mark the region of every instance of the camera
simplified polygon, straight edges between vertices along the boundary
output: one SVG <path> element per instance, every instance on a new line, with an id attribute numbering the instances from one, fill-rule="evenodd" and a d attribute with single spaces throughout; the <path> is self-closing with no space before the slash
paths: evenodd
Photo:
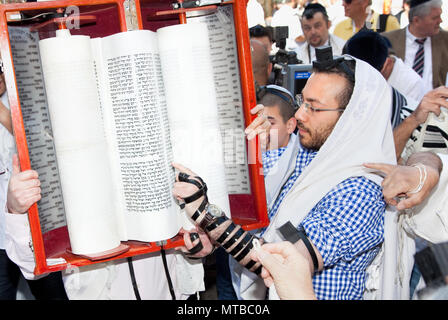
<path id="1" fill-rule="evenodd" d="M 302 61 L 297 58 L 297 53 L 294 51 L 289 51 L 285 50 L 286 45 L 286 41 L 288 37 L 289 32 L 287 26 L 279 26 L 273 28 L 272 37 L 278 49 L 274 56 L 270 56 L 270 60 L 273 66 L 273 71 L 274 79 L 271 81 L 275 84 L 281 86 L 285 86 L 285 78 L 287 78 L 287 65 L 293 65 L 302 64 Z"/>

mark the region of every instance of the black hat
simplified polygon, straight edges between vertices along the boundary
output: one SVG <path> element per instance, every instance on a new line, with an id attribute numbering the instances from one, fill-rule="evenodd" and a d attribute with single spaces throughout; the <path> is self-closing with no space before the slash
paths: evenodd
<path id="1" fill-rule="evenodd" d="M 344 48 L 345 52 L 359 59 L 363 60 L 368 63 L 380 72 L 388 56 L 389 48 L 386 38 L 382 36 L 379 33 L 368 30 L 370 31 L 360 31 L 348 40 Z"/>
<path id="2" fill-rule="evenodd" d="M 410 8 L 412 8 L 424 3 L 431 1 L 429 0 L 411 0 L 410 3 Z"/>

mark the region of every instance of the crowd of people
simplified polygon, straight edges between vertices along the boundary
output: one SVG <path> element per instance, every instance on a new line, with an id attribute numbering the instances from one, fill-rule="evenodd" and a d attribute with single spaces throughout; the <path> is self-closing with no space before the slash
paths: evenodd
<path id="1" fill-rule="evenodd" d="M 246 231 L 208 200 L 206 184 L 192 169 L 173 163 L 177 175 L 172 194 L 196 226 L 191 230 L 182 230 L 185 245 L 167 255 L 174 283 L 162 281 L 164 270 L 160 261 L 162 252 L 93 265 L 74 272 L 67 270 L 40 277 L 33 276 L 34 262 L 26 213 L 31 205 L 40 199 L 40 181 L 34 170 L 21 171 L 11 142 L 12 130 L 6 100 L 0 106 L 2 145 L 0 176 L 2 192 L 1 205 L 6 210 L 0 216 L 0 299 L 15 299 L 20 271 L 25 276 L 36 299 L 190 299 L 203 289 L 203 270 L 187 274 L 187 262 L 201 266 L 201 259 L 218 249 L 223 254 L 229 281 L 220 283 L 218 290 L 231 291 L 230 299 L 317 299 L 322 300 L 399 299 L 415 299 L 425 284 L 414 258 L 416 252 L 434 244 L 448 241 L 448 136 L 446 112 L 448 95 L 447 81 L 448 33 L 442 29 L 443 3 L 439 0 L 381 1 L 382 9 L 389 5 L 388 13 L 378 12 L 378 4 L 371 0 L 311 1 L 277 0 L 273 18 L 266 18 L 258 0 L 249 0 L 247 5 L 253 71 L 258 103 L 251 111 L 255 118 L 245 131 L 248 140 L 258 137 L 261 145 L 269 225 L 261 230 Z M 269 57 L 276 53 L 270 27 L 289 25 L 287 49 L 296 51 L 299 61 L 313 66 L 313 71 L 301 93 L 294 93 L 272 83 L 272 64 Z M 333 57 L 323 63 L 316 58 L 316 49 L 324 46 L 332 47 Z"/>

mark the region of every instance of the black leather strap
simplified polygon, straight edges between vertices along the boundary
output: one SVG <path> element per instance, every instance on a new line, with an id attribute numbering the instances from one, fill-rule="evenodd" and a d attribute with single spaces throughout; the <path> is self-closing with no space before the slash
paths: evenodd
<path id="1" fill-rule="evenodd" d="M 292 224 L 289 220 L 288 222 L 283 225 L 277 229 L 280 233 L 283 236 L 284 240 L 288 241 L 294 244 L 295 243 L 301 239 L 299 235 L 298 234 L 297 230 Z"/>
<path id="2" fill-rule="evenodd" d="M 317 256 L 303 228 L 298 229 L 298 233 L 301 239 L 304 243 L 312 259 L 315 273 L 319 268 Z"/>
<path id="3" fill-rule="evenodd" d="M 193 184 L 199 188 L 197 189 L 201 189 L 203 185 L 203 182 L 201 178 L 202 185 L 200 182 L 199 182 L 193 179 L 189 179 L 190 175 L 186 174 L 187 173 L 180 172 L 178 176 L 180 182 L 185 182 Z"/>
<path id="4" fill-rule="evenodd" d="M 205 186 L 204 184 L 201 188 L 192 195 L 184 198 L 183 199 L 186 204 L 190 203 L 198 199 L 202 196 L 206 196 L 207 188 L 206 184 Z"/>
<path id="5" fill-rule="evenodd" d="M 139 292 L 138 287 L 135 276 L 132 260 L 132 257 L 128 257 L 127 259 L 130 273 L 131 277 L 131 280 L 135 295 L 137 300 L 141 300 L 141 298 Z"/>
<path id="6" fill-rule="evenodd" d="M 225 240 L 234 229 L 237 226 L 232 222 L 227 228 L 224 232 L 216 241 L 220 244 Z"/>
<path id="7" fill-rule="evenodd" d="M 254 272 L 255 274 L 260 275 L 262 270 L 262 265 L 260 265 Z"/>
<path id="8" fill-rule="evenodd" d="M 243 235 L 245 231 L 241 228 L 239 229 L 238 229 L 236 233 L 227 241 L 223 244 L 222 243 L 222 247 L 225 249 L 228 249 L 237 242 L 239 238 Z"/>
<path id="9" fill-rule="evenodd" d="M 209 232 L 213 231 L 215 229 L 220 225 L 229 219 L 228 218 L 227 216 L 222 216 L 218 218 L 205 228 L 206 231 Z"/>
<path id="10" fill-rule="evenodd" d="M 198 208 L 192 216 L 193 217 L 191 217 L 193 221 L 196 221 L 201 214 L 205 209 L 206 206 L 208 202 L 207 198 L 204 198 L 204 199 Z"/>
<path id="11" fill-rule="evenodd" d="M 302 240 L 306 247 L 311 257 L 315 271 L 319 270 L 318 269 L 318 261 L 317 256 L 302 226 L 298 229 L 295 228 L 289 220 L 288 222 L 281 226 L 278 230 L 282 235 L 284 239 L 294 244 L 295 243 L 300 240 Z"/>
<path id="12" fill-rule="evenodd" d="M 191 232 L 193 233 L 190 233 L 190 239 L 192 243 L 197 239 L 199 238 L 199 234 L 195 232 Z"/>
<path id="13" fill-rule="evenodd" d="M 252 241 L 248 243 L 248 244 L 238 255 L 234 257 L 235 260 L 239 262 L 248 254 L 253 247 L 253 245 Z"/>
<path id="14" fill-rule="evenodd" d="M 256 263 L 256 261 L 252 260 L 250 260 L 244 267 L 248 269 L 252 268 Z"/>
<path id="15" fill-rule="evenodd" d="M 232 256 L 236 255 L 239 251 L 243 249 L 244 246 L 252 240 L 253 236 L 252 236 L 248 233 L 242 240 L 239 244 L 234 247 L 229 253 Z"/>
<path id="16" fill-rule="evenodd" d="M 203 245 L 201 241 L 199 241 L 199 243 L 195 246 L 193 248 L 189 249 L 188 255 L 193 255 L 197 253 L 203 249 Z"/>

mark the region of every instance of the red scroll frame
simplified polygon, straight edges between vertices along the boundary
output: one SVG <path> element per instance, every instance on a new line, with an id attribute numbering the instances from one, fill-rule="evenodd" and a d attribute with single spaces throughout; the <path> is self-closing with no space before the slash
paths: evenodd
<path id="1" fill-rule="evenodd" d="M 27 140 L 24 127 L 12 57 L 8 29 L 8 24 L 15 13 L 22 12 L 32 15 L 70 6 L 75 6 L 81 9 L 81 17 L 85 13 L 91 21 L 92 14 L 97 16 L 96 23 L 105 29 L 98 34 L 96 29 L 87 27 L 71 33 L 89 35 L 93 37 L 106 35 L 127 30 L 124 4 L 124 0 L 59 0 L 61 1 L 21 3 L 9 4 L 0 6 L 0 50 L 3 63 L 19 160 L 22 172 L 31 168 Z M 169 249 L 183 244 L 183 240 L 179 235 L 164 242 L 150 243 L 134 241 L 123 242 L 129 249 L 118 255 L 110 256 L 105 255 L 99 260 L 93 260 L 70 253 L 70 243 L 66 226 L 42 234 L 39 218 L 37 204 L 33 204 L 28 213 L 36 263 L 34 273 L 38 275 L 63 270 L 72 266 L 77 267 L 154 252 L 163 249 Z M 229 195 L 232 216 L 235 222 L 242 225 L 244 229 L 251 230 L 267 226 L 268 222 L 264 183 L 258 140 L 254 139 L 247 144 L 249 159 L 257 160 L 248 164 L 250 176 L 251 194 L 245 194 Z M 255 92 L 252 70 L 245 0 L 231 0 L 219 5 L 233 5 L 235 29 L 237 42 L 245 125 L 249 125 L 254 118 L 250 113 L 250 109 L 256 105 Z M 161 0 L 135 0 L 139 29 L 151 29 L 160 27 L 159 22 L 153 25 L 145 21 L 148 10 L 151 16 L 165 16 L 169 18 L 161 23 L 168 25 L 179 23 L 185 23 L 185 10 L 172 10 L 171 1 Z M 58 24 L 44 23 L 42 26 L 43 32 L 53 32 L 58 28 Z M 63 258 L 67 262 L 50 265 L 46 262 L 48 258 Z M 112 11 L 114 19 L 101 19 L 101 14 Z M 172 21 L 173 16 L 178 17 L 178 21 Z"/>

